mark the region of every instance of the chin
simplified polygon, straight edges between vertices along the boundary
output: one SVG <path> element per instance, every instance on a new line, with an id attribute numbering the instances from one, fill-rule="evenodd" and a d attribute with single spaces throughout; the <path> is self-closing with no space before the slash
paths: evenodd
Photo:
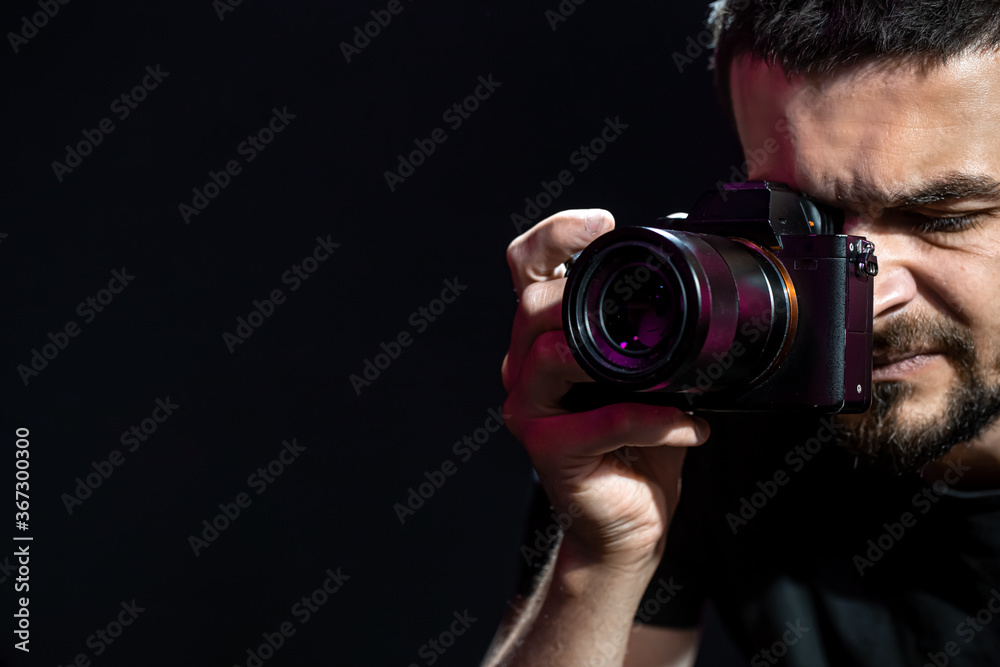
<path id="1" fill-rule="evenodd" d="M 930 393 L 927 383 L 904 381 L 884 381 L 873 384 L 872 407 L 864 414 L 837 416 L 839 442 L 862 462 L 897 473 L 914 472 L 951 451 L 955 446 L 973 441 L 994 424 L 1000 414 L 1000 385 L 984 382 L 980 374 L 972 373 L 966 378 L 953 378 L 950 384 L 930 385 L 947 388 Z"/>

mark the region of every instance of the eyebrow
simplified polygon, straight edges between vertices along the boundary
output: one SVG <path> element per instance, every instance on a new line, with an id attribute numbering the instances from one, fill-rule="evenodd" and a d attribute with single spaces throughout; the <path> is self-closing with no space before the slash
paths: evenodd
<path id="1" fill-rule="evenodd" d="M 910 191 L 886 192 L 872 187 L 865 183 L 853 183 L 838 198 L 839 206 L 849 202 L 864 208 L 872 206 L 883 209 L 902 209 L 913 208 L 933 203 L 958 201 L 968 199 L 1000 199 L 1000 182 L 988 176 L 975 174 L 953 173 L 921 185 Z"/>

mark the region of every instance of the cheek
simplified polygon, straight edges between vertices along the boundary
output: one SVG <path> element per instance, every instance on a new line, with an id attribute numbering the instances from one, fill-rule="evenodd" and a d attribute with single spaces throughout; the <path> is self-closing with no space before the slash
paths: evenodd
<path id="1" fill-rule="evenodd" d="M 1000 286 L 1000 268 L 995 263 L 988 272 L 984 271 L 981 276 L 975 276 L 970 285 L 968 300 L 970 309 L 974 314 L 972 319 L 974 332 L 978 344 L 994 357 L 1000 356 Z"/>
<path id="2" fill-rule="evenodd" d="M 1000 263 L 994 258 L 978 253 L 941 250 L 929 254 L 923 272 L 925 279 L 941 300 L 945 302 L 962 323 L 970 327 L 978 345 L 994 350 L 1000 349 Z"/>

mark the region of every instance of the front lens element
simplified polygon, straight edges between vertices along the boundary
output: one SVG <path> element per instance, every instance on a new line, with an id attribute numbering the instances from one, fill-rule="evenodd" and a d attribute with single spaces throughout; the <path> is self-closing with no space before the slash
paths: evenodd
<path id="1" fill-rule="evenodd" d="M 672 348 L 683 327 L 684 309 L 676 279 L 670 280 L 657 270 L 650 270 L 646 265 L 627 266 L 617 273 L 608 284 L 601 299 L 601 330 L 609 343 L 620 348 L 625 354 L 642 355 L 659 346 Z"/>

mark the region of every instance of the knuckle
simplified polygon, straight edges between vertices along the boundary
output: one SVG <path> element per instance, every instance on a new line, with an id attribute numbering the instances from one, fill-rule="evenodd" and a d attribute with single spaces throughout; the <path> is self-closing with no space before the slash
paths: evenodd
<path id="1" fill-rule="evenodd" d="M 679 408 L 669 407 L 656 412 L 656 424 L 659 428 L 664 429 L 668 434 L 681 429 L 688 428 L 693 428 L 694 424 L 689 416 Z"/>
<path id="2" fill-rule="evenodd" d="M 521 409 L 518 401 L 512 392 L 505 401 L 502 409 L 504 417 L 504 422 L 508 431 L 523 443 L 523 434 Z"/>
<path id="3" fill-rule="evenodd" d="M 549 375 L 561 368 L 564 364 L 564 354 L 559 347 L 561 343 L 565 348 L 565 342 L 562 336 L 562 332 L 556 331 L 550 331 L 542 334 L 536 338 L 529 355 L 532 366 L 537 369 L 538 373 Z"/>
<path id="4" fill-rule="evenodd" d="M 607 433 L 626 434 L 631 432 L 636 426 L 636 416 L 633 410 L 631 410 L 627 404 L 614 404 L 604 408 L 602 418 L 601 426 Z"/>
<path id="5" fill-rule="evenodd" d="M 537 420 L 533 420 L 523 424 L 519 440 L 534 463 L 538 462 L 539 454 L 545 451 L 545 446 L 543 430 Z"/>
<path id="6" fill-rule="evenodd" d="M 506 258 L 508 265 L 512 271 L 518 269 L 520 264 L 520 258 L 522 254 L 522 249 L 524 234 L 522 234 L 514 239 L 507 247 Z"/>
<path id="7" fill-rule="evenodd" d="M 513 239 L 508 246 L 506 254 L 508 265 L 512 271 L 518 271 L 524 269 L 526 265 L 530 263 L 531 256 L 537 244 L 538 226 L 528 230 Z"/>
<path id="8" fill-rule="evenodd" d="M 562 341 L 556 342 L 555 348 L 561 363 L 576 363 L 573 350 L 569 345 Z"/>
<path id="9" fill-rule="evenodd" d="M 548 306 L 551 299 L 551 290 L 546 282 L 536 282 L 527 285 L 522 291 L 519 307 L 527 314 L 534 314 Z"/>

